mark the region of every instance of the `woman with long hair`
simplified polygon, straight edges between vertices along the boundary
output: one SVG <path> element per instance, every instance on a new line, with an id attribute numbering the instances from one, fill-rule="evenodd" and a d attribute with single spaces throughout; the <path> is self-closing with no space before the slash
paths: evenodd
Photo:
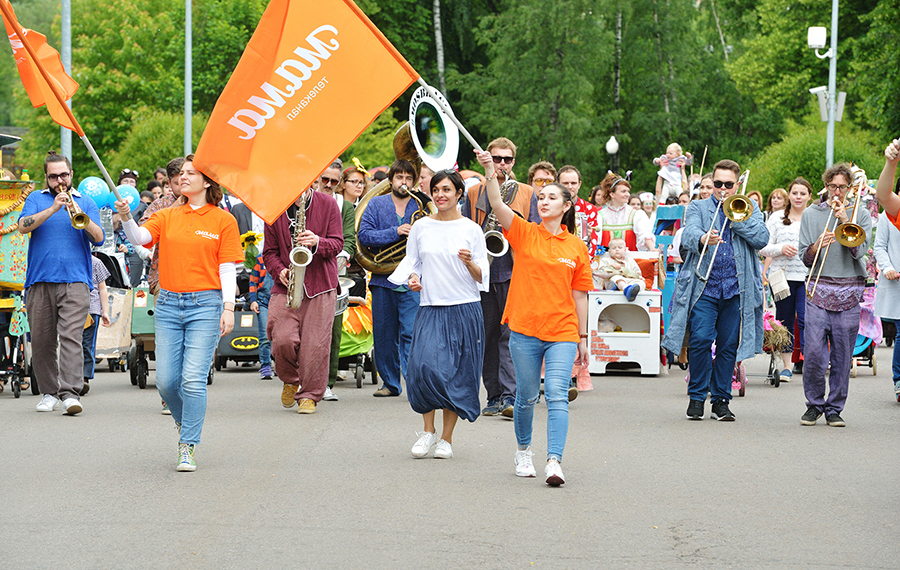
<path id="1" fill-rule="evenodd" d="M 790 191 L 789 198 L 783 210 L 775 212 L 766 223 L 770 234 L 769 244 L 759 252 L 766 258 L 764 273 L 768 281 L 769 276 L 775 277 L 773 272 L 783 272 L 789 288 L 789 294 L 780 300 L 776 299 L 776 318 L 793 334 L 795 321 L 800 332 L 795 340 L 803 351 L 803 337 L 805 326 L 805 308 L 806 294 L 804 284 L 809 271 L 798 252 L 800 223 L 803 213 L 809 204 L 812 192 L 811 184 L 801 177 L 793 179 L 788 187 Z M 792 376 L 791 365 L 793 343 L 782 351 L 783 368 L 779 375 L 781 382 L 789 382 Z"/>
<path id="2" fill-rule="evenodd" d="M 628 249 L 632 251 L 642 250 L 647 251 L 655 249 L 655 240 L 649 219 L 642 209 L 637 210 L 628 206 L 631 188 L 631 183 L 617 174 L 609 172 L 600 185 L 602 194 L 605 205 L 600 212 L 602 223 L 601 244 L 604 248 L 608 247 L 609 241 L 616 238 L 624 239 Z"/>
<path id="3" fill-rule="evenodd" d="M 366 171 L 355 166 L 351 166 L 343 170 L 341 181 L 335 191 L 338 194 L 342 195 L 344 199 L 348 201 L 355 206 L 358 202 L 366 188 Z"/>
<path id="4" fill-rule="evenodd" d="M 782 188 L 775 188 L 770 194 L 767 201 L 767 206 L 763 213 L 764 219 L 768 220 L 774 213 L 784 210 L 789 202 L 788 192 Z"/>
<path id="5" fill-rule="evenodd" d="M 194 449 L 200 441 L 207 403 L 207 378 L 219 338 L 233 330 L 236 283 L 236 263 L 244 261 L 236 218 L 216 206 L 222 198 L 222 191 L 217 183 L 193 167 L 193 154 L 187 156 L 181 169 L 179 188 L 187 203 L 157 211 L 139 228 L 131 217 L 127 201 L 116 201 L 116 209 L 125 221 L 124 228 L 129 240 L 146 247 L 156 244 L 159 250 L 159 271 L 160 289 L 155 301 L 156 360 L 157 364 L 156 383 L 160 395 L 168 406 L 179 433 L 177 471 L 195 471 Z"/>
<path id="6" fill-rule="evenodd" d="M 459 417 L 474 422 L 480 414 L 479 388 L 484 348 L 484 332 L 480 292 L 489 289 L 489 265 L 483 230 L 480 226 L 460 213 L 457 204 L 465 193 L 465 183 L 455 170 L 440 170 L 430 178 L 430 195 L 438 211 L 432 216 L 419 220 L 413 225 L 407 240 L 406 255 L 388 280 L 398 285 L 408 285 L 411 290 L 420 292 L 420 306 L 416 315 L 407 367 L 407 389 L 411 408 L 423 416 L 424 427 L 411 451 L 413 457 L 423 458 L 434 448 L 434 458 L 447 459 L 452 457 L 452 435 Z M 439 441 L 436 435 L 435 415 L 438 408 L 443 411 L 442 433 Z"/>
<path id="7" fill-rule="evenodd" d="M 548 411 L 547 428 L 548 447 L 545 480 L 548 485 L 559 486 L 565 482 L 561 464 L 568 427 L 568 393 L 573 363 L 577 357 L 582 368 L 588 365 L 587 328 L 587 292 L 593 289 L 587 245 L 567 230 L 576 222 L 571 193 L 566 187 L 556 183 L 549 184 L 539 191 L 537 199 L 541 224 L 530 223 L 517 216 L 502 200 L 490 152 L 479 152 L 476 157 L 485 170 L 487 195 L 494 211 L 516 256 L 506 308 L 502 320 L 511 329 L 510 348 L 517 379 L 517 387 L 513 418 L 518 447 L 515 454 L 516 476 L 535 477 L 531 448 L 534 408 L 539 396 L 542 363 L 544 363 L 544 385 Z"/>

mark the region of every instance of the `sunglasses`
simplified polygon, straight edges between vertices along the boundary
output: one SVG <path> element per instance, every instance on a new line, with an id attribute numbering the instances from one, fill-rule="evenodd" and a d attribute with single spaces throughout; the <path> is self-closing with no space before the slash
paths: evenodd
<path id="1" fill-rule="evenodd" d="M 492 155 L 491 157 L 494 163 L 497 164 L 505 163 L 506 164 L 512 164 L 514 161 L 514 157 L 498 156 Z"/>
<path id="2" fill-rule="evenodd" d="M 137 170 L 128 169 L 124 169 L 120 172 L 120 176 L 123 175 L 132 175 L 136 178 L 139 178 L 139 174 Z"/>
<path id="3" fill-rule="evenodd" d="M 327 186 L 332 186 L 337 185 L 340 181 L 337 179 L 322 176 L 321 179 L 322 183 Z"/>
<path id="4" fill-rule="evenodd" d="M 728 182 L 715 180 L 714 179 L 713 184 L 715 188 L 722 188 L 723 186 L 727 189 L 731 189 L 735 186 L 735 182 L 727 181 Z"/>
<path id="5" fill-rule="evenodd" d="M 72 173 L 70 172 L 63 172 L 65 173 L 55 174 L 48 174 L 47 176 L 48 180 L 54 181 L 60 179 L 65 179 L 70 177 Z"/>
<path id="6" fill-rule="evenodd" d="M 533 181 L 534 185 L 539 186 L 545 186 L 553 182 L 553 179 L 543 178 L 534 178 Z"/>

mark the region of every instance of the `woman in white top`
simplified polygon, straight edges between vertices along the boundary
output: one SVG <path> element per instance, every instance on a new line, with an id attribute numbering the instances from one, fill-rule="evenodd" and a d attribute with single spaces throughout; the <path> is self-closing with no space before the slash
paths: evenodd
<path id="1" fill-rule="evenodd" d="M 459 417 L 474 422 L 480 414 L 479 381 L 482 369 L 484 332 L 480 292 L 489 288 L 489 265 L 483 231 L 479 225 L 461 215 L 456 205 L 465 193 L 464 181 L 455 170 L 443 170 L 434 174 L 430 182 L 431 197 L 438 211 L 435 215 L 416 221 L 408 236 L 405 257 L 388 279 L 398 285 L 407 284 L 412 291 L 421 291 L 420 306 L 415 319 L 406 377 L 409 402 L 414 411 L 423 415 L 424 427 L 410 453 L 417 458 L 425 457 L 434 447 L 434 458 L 452 458 L 452 433 Z M 436 409 L 444 410 L 441 440 L 436 437 L 435 414 Z"/>
<path id="2" fill-rule="evenodd" d="M 600 216 L 602 220 L 601 245 L 606 249 L 611 239 L 619 238 L 625 240 L 626 246 L 631 251 L 649 251 L 655 249 L 655 240 L 650 221 L 643 210 L 636 210 L 628 206 L 631 188 L 631 183 L 615 173 L 608 173 L 600 185 L 606 206 L 601 209 Z"/>
<path id="3" fill-rule="evenodd" d="M 793 335 L 795 318 L 799 332 L 797 340 L 802 351 L 804 345 L 803 341 L 806 297 L 805 281 L 809 271 L 798 254 L 800 223 L 802 215 L 809 203 L 813 191 L 809 182 L 799 177 L 792 181 L 789 187 L 788 201 L 783 211 L 774 211 L 766 223 L 770 234 L 769 244 L 759 252 L 767 258 L 764 267 L 764 275 L 768 277 L 771 271 L 779 269 L 783 270 L 790 290 L 789 296 L 776 302 L 776 317 Z M 782 354 L 783 369 L 780 375 L 780 382 L 788 382 L 792 375 L 790 365 L 793 345 L 784 349 Z"/>
<path id="4" fill-rule="evenodd" d="M 893 321 L 896 325 L 900 325 L 900 303 L 896 303 L 900 295 L 900 243 L 900 231 L 890 220 L 886 214 L 879 217 L 873 248 L 880 272 L 877 285 L 874 314 L 880 318 Z M 900 403 L 900 326 L 896 326 L 897 332 L 893 348 L 892 377 L 896 399 Z"/>

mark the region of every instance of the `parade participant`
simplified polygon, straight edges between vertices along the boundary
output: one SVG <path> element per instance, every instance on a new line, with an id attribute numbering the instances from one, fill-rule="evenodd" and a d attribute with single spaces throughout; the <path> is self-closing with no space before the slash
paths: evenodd
<path id="1" fill-rule="evenodd" d="M 812 192 L 812 188 L 809 182 L 802 178 L 795 178 L 790 185 L 790 197 L 786 207 L 772 215 L 766 223 L 770 235 L 769 244 L 759 252 L 767 258 L 764 270 L 765 277 L 776 276 L 775 272 L 783 271 L 783 276 L 790 290 L 784 298 L 775 298 L 776 310 L 776 317 L 789 331 L 793 331 L 796 322 L 799 332 L 796 339 L 802 353 L 804 344 L 806 294 L 804 286 L 809 271 L 798 254 L 800 225 L 801 218 L 809 203 Z M 791 356 L 793 352 L 793 341 L 782 350 L 783 369 L 779 374 L 780 382 L 789 382 L 793 374 L 791 370 Z"/>
<path id="2" fill-rule="evenodd" d="M 608 245 L 608 252 L 599 258 L 599 263 L 597 269 L 593 271 L 596 288 L 602 290 L 620 290 L 630 302 L 633 302 L 641 291 L 645 289 L 646 285 L 642 277 L 640 268 L 635 261 L 626 255 L 627 249 L 625 240 L 621 238 L 612 238 Z"/>
<path id="3" fill-rule="evenodd" d="M 602 185 L 598 184 L 593 187 L 589 199 L 589 203 L 594 205 L 599 208 L 601 208 L 606 204 L 604 196 L 602 190 Z"/>
<path id="4" fill-rule="evenodd" d="M 651 223 L 651 227 L 655 224 L 657 203 L 655 202 L 652 194 L 648 192 L 643 192 L 639 194 L 641 202 L 641 208 Z"/>
<path id="5" fill-rule="evenodd" d="M 487 395 L 487 402 L 481 413 L 487 416 L 502 415 L 509 418 L 513 417 L 516 394 L 516 375 L 509 349 L 510 328 L 502 322 L 507 300 L 513 268 L 513 253 L 511 248 L 504 255 L 493 259 L 490 266 L 490 289 L 481 293 L 485 342 L 482 377 Z M 487 148 L 491 155 L 499 185 L 511 178 L 517 149 L 511 140 L 501 137 L 490 142 Z M 463 216 L 471 219 L 484 228 L 492 208 L 483 183 L 469 189 L 461 211 Z M 540 221 L 535 194 L 531 186 L 519 183 L 514 194 L 510 194 L 507 201 L 510 208 L 529 221 Z M 549 162 L 539 162 L 528 171 L 542 186 L 555 168 Z"/>
<path id="6" fill-rule="evenodd" d="M 671 143 L 667 148 L 665 154 L 653 160 L 654 164 L 660 167 L 657 176 L 655 195 L 656 201 L 661 204 L 665 203 L 668 196 L 674 196 L 679 194 L 687 188 L 685 166 L 692 164 L 692 157 L 690 153 L 684 154 L 681 146 L 677 143 Z"/>
<path id="7" fill-rule="evenodd" d="M 299 414 L 313 414 L 327 389 L 332 335 L 338 283 L 337 257 L 343 247 L 343 234 L 341 216 L 335 201 L 327 195 L 316 191 L 317 184 L 313 182 L 273 224 L 265 226 L 264 263 L 274 282 L 269 304 L 267 335 L 271 341 L 276 373 L 284 384 L 280 401 L 286 409 L 297 403 Z M 305 269 L 293 268 L 290 253 L 297 245 L 309 249 L 311 260 Z M 329 177 L 337 184 L 338 174 L 329 168 Z M 301 301 L 298 308 L 290 308 L 291 299 Z"/>
<path id="8" fill-rule="evenodd" d="M 789 198 L 788 191 L 782 188 L 776 188 L 771 193 L 767 201 L 767 206 L 763 214 L 766 221 L 774 214 L 785 209 L 789 202 Z M 788 187 L 790 190 L 791 186 Z"/>
<path id="9" fill-rule="evenodd" d="M 359 168 L 352 166 L 345 169 L 342 174 L 340 187 L 335 191 L 342 195 L 345 200 L 356 206 L 366 187 L 366 177 L 367 173 Z"/>
<path id="10" fill-rule="evenodd" d="M 273 376 L 271 353 L 271 343 L 267 335 L 268 313 L 269 303 L 274 282 L 272 275 L 266 270 L 262 254 L 257 257 L 253 268 L 250 273 L 249 289 L 247 299 L 250 303 L 250 310 L 257 314 L 257 328 L 259 344 L 258 352 L 260 365 L 260 377 L 264 380 L 271 380 Z"/>
<path id="11" fill-rule="evenodd" d="M 600 245 L 599 235 L 602 230 L 603 221 L 600 217 L 600 208 L 584 200 L 578 195 L 582 182 L 581 174 L 573 165 L 566 165 L 559 169 L 557 176 L 557 182 L 567 188 L 572 197 L 575 207 L 576 223 L 574 228 L 568 228 L 574 233 L 589 244 L 589 253 L 592 257 L 598 252 Z"/>
<path id="12" fill-rule="evenodd" d="M 428 192 L 430 188 L 430 181 L 434 174 L 434 171 L 425 164 L 421 164 L 420 171 L 416 184 L 417 188 L 424 192 Z"/>
<path id="13" fill-rule="evenodd" d="M 356 252 L 355 209 L 352 203 L 344 199 L 344 195 L 334 192 L 340 185 L 342 177 L 341 172 L 342 162 L 336 161 L 320 175 L 318 191 L 334 198 L 341 214 L 342 224 L 343 247 L 337 256 L 337 262 L 338 274 L 345 273 Z M 342 332 L 343 314 L 334 315 L 333 323 L 329 365 L 328 384 L 322 399 L 328 401 L 337 401 L 338 397 L 334 394 L 333 389 L 338 377 L 339 355 Z"/>
<path id="14" fill-rule="evenodd" d="M 886 160 L 876 186 L 876 193 L 878 201 L 884 209 L 884 213 L 887 214 L 890 220 L 895 226 L 900 227 L 900 197 L 892 191 L 896 174 L 898 160 L 900 160 L 900 139 L 893 139 L 891 143 L 887 146 L 884 152 Z"/>
<path id="15" fill-rule="evenodd" d="M 91 255 L 92 267 L 92 281 L 93 287 L 90 294 L 89 324 L 83 329 L 82 340 L 84 385 L 79 396 L 85 396 L 90 390 L 90 380 L 94 379 L 95 366 L 96 362 L 95 357 L 97 334 L 101 321 L 104 327 L 109 327 L 111 323 L 109 314 L 108 295 L 105 281 L 110 275 L 104 264 L 96 256 Z"/>
<path id="16" fill-rule="evenodd" d="M 833 231 L 825 231 L 827 222 L 831 230 L 835 228 L 833 218 L 838 218 L 840 223 L 848 223 L 853 204 L 845 201 L 852 179 L 850 165 L 843 163 L 828 168 L 821 177 L 828 192 L 821 202 L 806 209 L 801 219 L 798 249 L 813 278 L 821 271 L 814 292 L 810 283 L 810 296 L 806 301 L 804 342 L 805 346 L 803 384 L 807 402 L 807 410 L 801 418 L 801 425 L 814 425 L 823 414 L 829 427 L 844 427 L 845 423 L 841 416 L 847 398 L 852 358 L 860 322 L 860 303 L 863 297 L 867 273 L 864 261 L 872 228 L 871 216 L 866 208 L 858 208 L 855 222 L 865 231 L 866 239 L 860 246 L 849 248 L 837 242 Z M 826 398 L 826 371 L 828 375 L 828 393 Z"/>
<path id="17" fill-rule="evenodd" d="M 540 161 L 530 166 L 528 172 L 528 183 L 536 192 L 545 186 L 555 181 L 557 173 L 556 169 L 553 164 L 547 161 Z"/>
<path id="18" fill-rule="evenodd" d="M 200 442 L 207 404 L 207 378 L 219 338 L 233 330 L 236 283 L 235 263 L 243 261 L 237 225 L 233 217 L 216 206 L 223 196 L 219 185 L 193 167 L 193 155 L 188 155 L 182 163 L 179 190 L 186 203 L 158 211 L 139 228 L 131 217 L 128 204 L 125 200 L 115 201 L 116 209 L 125 221 L 126 234 L 133 243 L 144 245 L 156 244 L 159 251 L 159 293 L 155 300 L 156 384 L 161 397 L 168 405 L 179 432 L 177 471 L 195 472 L 194 449 Z"/>
<path id="19" fill-rule="evenodd" d="M 606 204 L 600 211 L 601 226 L 601 246 L 607 247 L 611 239 L 620 238 L 624 240 L 628 249 L 632 251 L 652 251 L 655 247 L 655 240 L 650 221 L 642 210 L 638 210 L 628 207 L 627 203 L 630 197 L 631 183 L 615 173 L 608 173 L 601 183 L 603 197 Z"/>
<path id="20" fill-rule="evenodd" d="M 587 249 L 583 242 L 569 233 L 567 226 L 574 223 L 573 197 L 565 186 L 551 183 L 538 193 L 538 209 L 542 220 L 540 224 L 527 222 L 502 202 L 490 151 L 477 154 L 478 161 L 485 169 L 488 198 L 516 256 L 509 293 L 509 301 L 502 319 L 511 329 L 510 348 L 517 376 L 514 422 L 518 446 L 515 455 L 516 475 L 524 477 L 535 477 L 531 448 L 534 408 L 539 396 L 542 362 L 544 366 L 544 388 L 548 410 L 547 431 L 548 447 L 544 481 L 553 487 L 565 483 L 561 464 L 568 428 L 568 394 L 573 362 L 577 360 L 582 367 L 588 365 L 587 330 L 587 293 L 593 286 Z"/>
<path id="21" fill-rule="evenodd" d="M 406 255 L 389 279 L 393 284 L 403 284 L 420 293 L 421 304 L 416 316 L 408 365 L 407 385 L 409 402 L 414 411 L 423 415 L 424 427 L 411 451 L 413 457 L 423 458 L 434 448 L 434 458 L 452 458 L 452 435 L 459 417 L 474 423 L 479 415 L 479 379 L 482 367 L 484 329 L 479 291 L 487 291 L 489 266 L 483 230 L 474 222 L 460 214 L 457 205 L 464 194 L 465 186 L 461 176 L 453 170 L 441 170 L 430 178 L 432 200 L 439 212 L 420 221 L 412 227 L 407 242 Z M 443 409 L 442 433 L 439 442 L 436 435 L 435 412 Z"/>
<path id="22" fill-rule="evenodd" d="M 691 199 L 690 194 L 689 192 L 682 192 L 678 197 L 678 205 L 686 206 L 690 203 Z"/>
<path id="23" fill-rule="evenodd" d="M 711 173 L 705 175 L 701 178 L 699 188 L 699 192 L 695 199 L 705 200 L 710 197 L 713 193 L 714 189 L 712 177 Z"/>
<path id="24" fill-rule="evenodd" d="M 890 222 L 887 216 L 882 216 L 878 219 L 873 248 L 880 271 L 876 291 L 874 314 L 881 319 L 893 321 L 896 329 L 892 363 L 892 380 L 896 399 L 900 403 L 900 306 L 896 301 L 900 292 L 900 273 L 897 268 L 900 268 L 900 230 Z"/>
<path id="25" fill-rule="evenodd" d="M 386 274 L 373 274 L 369 284 L 372 297 L 374 356 L 383 385 L 372 394 L 376 397 L 386 397 L 399 396 L 402 390 L 401 375 L 405 378 L 414 322 L 419 303 L 419 293 L 411 290 L 406 286 L 397 286 L 389 282 Z M 409 161 L 401 159 L 394 162 L 389 170 L 387 178 L 391 186 L 391 193 L 373 197 L 368 203 L 359 222 L 357 239 L 359 244 L 368 248 L 380 248 L 407 239 L 411 228 L 412 217 L 418 210 L 418 203 L 410 197 L 410 190 L 416 177 L 415 169 Z"/>
<path id="26" fill-rule="evenodd" d="M 629 207 L 639 210 L 641 209 L 641 200 L 639 195 L 635 194 L 629 197 L 628 202 Z"/>
<path id="27" fill-rule="evenodd" d="M 712 419 L 732 422 L 736 419 L 729 406 L 735 364 L 762 352 L 763 334 L 763 292 L 757 251 L 768 243 L 769 234 L 757 207 L 745 221 L 731 223 L 718 206 L 720 201 L 738 191 L 739 165 L 732 160 L 721 160 L 713 167 L 712 180 L 715 191 L 710 199 L 692 201 L 687 209 L 681 244 L 684 262 L 676 280 L 671 319 L 661 346 L 674 353 L 680 353 L 686 332 L 689 328 L 689 359 L 690 379 L 688 390 L 690 401 L 686 415 L 689 420 L 702 420 L 706 395 L 711 393 Z M 698 270 L 704 277 L 709 269 L 708 282 L 697 276 Z M 716 356 L 714 362 L 710 348 L 716 343 Z M 705 244 L 707 249 L 700 264 L 701 252 Z"/>
<path id="28" fill-rule="evenodd" d="M 758 191 L 753 190 L 747 194 L 747 198 L 753 200 L 756 204 L 758 209 L 763 213 L 763 201 L 762 194 Z M 764 222 L 766 218 L 767 220 L 767 217 L 764 213 Z"/>
<path id="29" fill-rule="evenodd" d="M 67 415 L 74 415 L 84 410 L 79 400 L 83 385 L 83 364 L 82 333 L 88 317 L 91 291 L 93 287 L 91 245 L 102 245 L 106 237 L 99 223 L 99 211 L 95 203 L 70 186 L 74 172 L 68 158 L 51 151 L 44 160 L 44 169 L 48 187 L 40 191 L 31 192 L 26 199 L 18 223 L 18 232 L 30 235 L 25 283 L 27 315 L 30 329 L 33 354 L 39 356 L 33 359 L 34 376 L 42 397 L 36 408 L 38 412 L 51 412 L 62 404 Z M 90 218 L 87 226 L 81 230 L 74 228 L 68 212 L 73 202 Z"/>

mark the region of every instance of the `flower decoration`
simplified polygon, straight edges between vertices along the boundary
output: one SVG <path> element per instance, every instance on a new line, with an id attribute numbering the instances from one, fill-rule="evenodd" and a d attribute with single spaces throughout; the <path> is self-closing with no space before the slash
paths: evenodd
<path id="1" fill-rule="evenodd" d="M 244 265 L 249 269 L 253 269 L 255 266 L 257 258 L 259 254 L 258 244 L 262 241 L 263 235 L 251 230 L 242 235 L 241 236 L 241 246 L 244 250 L 245 254 Z"/>

